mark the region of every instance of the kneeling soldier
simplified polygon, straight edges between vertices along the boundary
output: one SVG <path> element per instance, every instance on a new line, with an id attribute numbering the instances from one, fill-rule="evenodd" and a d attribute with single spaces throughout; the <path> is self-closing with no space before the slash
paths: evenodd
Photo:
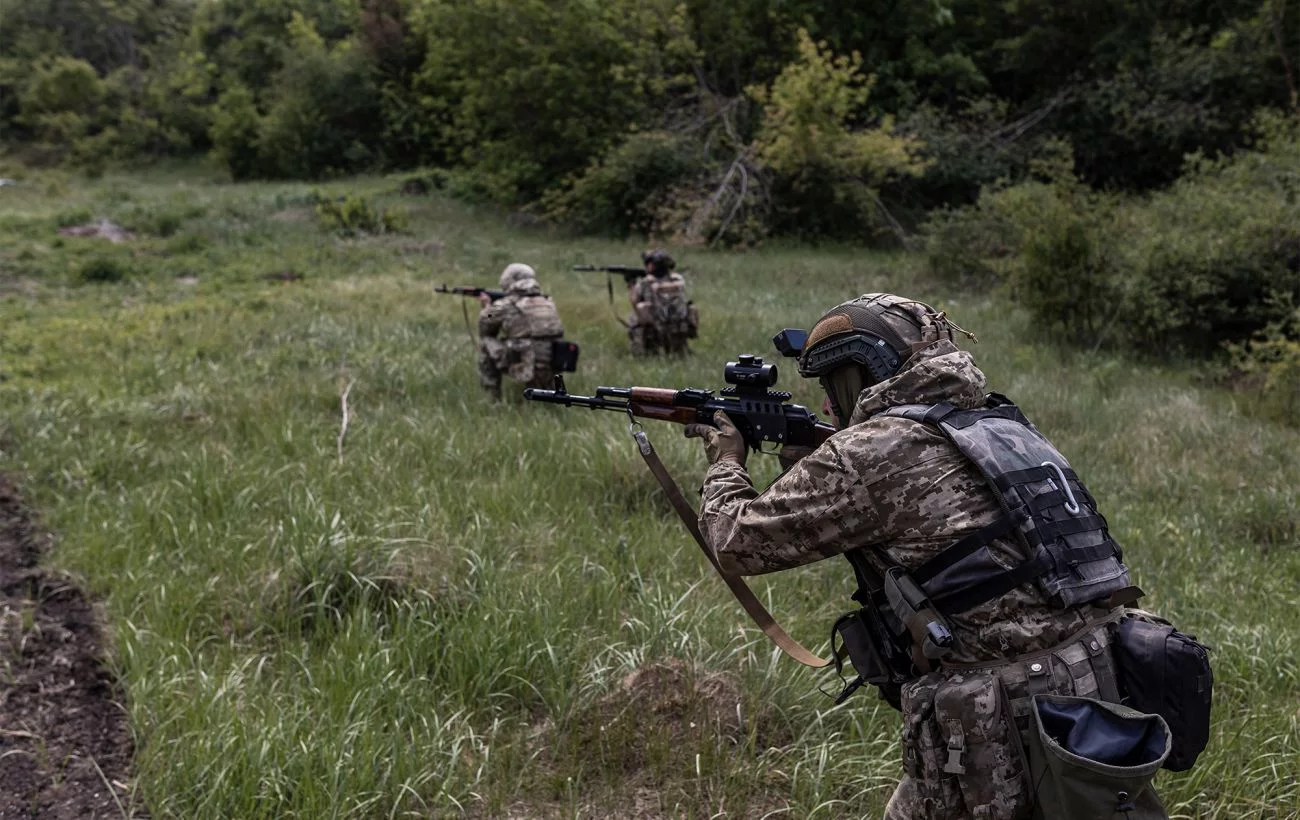
<path id="1" fill-rule="evenodd" d="M 553 380 L 553 349 L 564 333 L 556 307 L 550 298 L 542 293 L 533 268 L 524 264 L 514 263 L 507 266 L 500 277 L 500 287 L 506 294 L 494 302 L 488 294 L 479 295 L 482 308 L 479 318 L 479 368 L 481 385 L 491 398 L 500 400 L 502 374 L 526 387 L 550 388 Z"/>

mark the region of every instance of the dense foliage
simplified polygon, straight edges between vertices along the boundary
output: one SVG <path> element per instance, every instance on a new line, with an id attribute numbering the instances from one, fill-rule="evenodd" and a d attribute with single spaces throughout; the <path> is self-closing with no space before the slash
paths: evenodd
<path id="1" fill-rule="evenodd" d="M 1255 123 L 1283 121 L 1300 111 L 1294 57 L 1300 57 L 1300 11 L 1283 0 L 1077 0 L 939 0 L 839 4 L 822 0 L 579 0 L 44 0 L 0 0 L 0 142 L 22 161 L 87 167 L 205 153 L 234 178 L 320 179 L 372 169 L 435 168 L 451 194 L 523 209 L 578 231 L 673 238 L 684 243 L 746 245 L 777 235 L 890 244 L 909 242 L 917 226 L 934 216 L 933 251 L 947 268 L 987 280 L 1004 261 L 1016 263 L 1005 278 L 1014 293 L 1067 338 L 1204 352 L 1246 342 L 1267 327 L 1292 338 L 1283 317 L 1296 297 L 1290 191 L 1287 151 L 1261 151 Z"/>
<path id="2" fill-rule="evenodd" d="M 1191 2 L 929 0 L 913 3 L 751 0 L 548 3 L 543 0 L 113 0 L 0 0 L 0 139 L 29 159 L 101 165 L 108 161 L 210 151 L 236 177 L 320 177 L 368 168 L 438 164 L 470 175 L 465 189 L 517 207 L 551 195 L 554 212 L 603 230 L 719 231 L 731 211 L 759 218 L 758 230 L 858 236 L 892 211 L 907 224 L 925 209 L 971 201 L 982 184 L 1023 177 L 1037 150 L 1049 136 L 1072 143 L 1084 181 L 1139 190 L 1166 184 L 1178 176 L 1184 154 L 1232 152 L 1246 140 L 1245 126 L 1258 109 L 1296 107 L 1293 54 L 1300 54 L 1300 14 L 1283 0 L 1195 0 Z M 809 66 L 809 49 L 856 75 L 853 86 L 819 99 L 823 110 L 781 107 L 799 65 Z M 781 130 L 821 131 L 842 145 L 796 169 L 754 141 Z M 896 148 L 867 136 L 891 132 L 924 157 L 888 179 L 866 179 L 854 170 L 888 168 Z M 830 174 L 833 207 L 809 223 L 807 191 L 821 186 L 820 174 Z M 602 200 L 594 209 L 562 194 L 579 190 Z M 712 198 L 721 214 L 710 219 L 697 213 Z M 742 167 L 750 179 L 744 192 L 736 180 Z"/>

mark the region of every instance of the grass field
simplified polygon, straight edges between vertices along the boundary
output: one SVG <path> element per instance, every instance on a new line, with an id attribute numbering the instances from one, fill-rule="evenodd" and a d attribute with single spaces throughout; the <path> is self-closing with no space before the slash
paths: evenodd
<path id="1" fill-rule="evenodd" d="M 573 392 L 605 384 L 720 386 L 722 363 L 741 351 L 768 354 L 775 329 L 809 325 L 827 306 L 864 291 L 889 289 L 935 302 L 981 338 L 973 350 L 995 388 L 1012 395 L 1068 455 L 1099 497 L 1151 607 L 1213 646 L 1217 686 L 1212 745 L 1195 771 L 1157 780 L 1171 810 L 1181 817 L 1300 817 L 1300 433 L 1244 416 L 1236 395 L 1201 384 L 1191 370 L 1057 351 L 999 296 L 956 292 L 926 279 L 916 258 L 850 249 L 769 248 L 747 253 L 680 251 L 703 314 L 702 334 L 689 361 L 639 361 L 628 356 L 599 275 L 570 272 L 573 263 L 633 264 L 640 245 L 557 236 L 435 197 L 400 197 L 397 179 L 365 178 L 321 186 L 328 196 L 357 191 L 408 214 L 407 234 L 343 240 L 321 231 L 306 184 L 215 184 L 201 170 L 184 168 L 95 180 L 36 174 L 0 191 L 0 470 L 15 474 L 56 539 L 51 558 L 101 599 L 138 746 L 133 800 L 157 818 L 877 816 L 900 770 L 896 714 L 864 693 L 838 709 L 817 689 L 835 682 L 778 657 L 708 568 L 640 461 L 619 416 L 483 399 L 459 298 L 432 295 L 433 284 L 492 284 L 507 261 L 533 263 L 584 354 Z M 832 618 L 850 607 L 847 565 L 834 560 L 754 584 L 795 636 L 823 648 Z M 695 487 L 705 465 L 698 445 L 666 425 L 649 431 L 682 486 Z M 137 232 L 131 243 L 59 236 L 57 228 L 105 217 Z M 798 401 L 820 408 L 814 388 L 782 370 Z M 350 423 L 340 451 L 341 394 L 349 384 Z M 758 460 L 755 473 L 770 479 L 775 459 Z"/>

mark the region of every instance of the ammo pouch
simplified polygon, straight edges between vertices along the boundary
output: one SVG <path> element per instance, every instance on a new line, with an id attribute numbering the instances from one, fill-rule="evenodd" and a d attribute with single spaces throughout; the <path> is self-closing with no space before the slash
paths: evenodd
<path id="1" fill-rule="evenodd" d="M 574 342 L 559 339 L 552 342 L 552 351 L 551 360 L 553 373 L 575 372 L 579 355 L 579 346 Z"/>
<path id="2" fill-rule="evenodd" d="M 1159 715 L 1167 723 L 1173 745 L 1163 767 L 1173 771 L 1184 771 L 1191 768 L 1208 743 L 1213 679 L 1206 647 L 1168 624 L 1146 620 L 1144 616 L 1129 615 L 1114 625 L 1113 649 L 1119 686 L 1125 704 L 1139 711 Z"/>
<path id="3" fill-rule="evenodd" d="M 1087 698 L 1059 695 L 1036 695 L 1031 698 L 1031 724 L 1028 740 L 1031 779 L 1037 796 L 1033 816 L 1047 820 L 1151 820 L 1167 816 L 1150 784 L 1170 752 L 1171 738 L 1167 724 L 1160 715 L 1145 714 L 1121 705 Z"/>

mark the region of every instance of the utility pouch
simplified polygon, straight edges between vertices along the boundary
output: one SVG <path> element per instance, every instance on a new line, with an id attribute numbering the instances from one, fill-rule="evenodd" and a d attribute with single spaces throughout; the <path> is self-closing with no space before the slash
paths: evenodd
<path id="1" fill-rule="evenodd" d="M 1171 625 L 1149 616 L 1129 616 L 1121 619 L 1114 627 L 1113 651 L 1117 668 L 1117 676 L 1123 703 L 1139 711 L 1160 715 L 1166 722 L 1172 737 L 1172 749 L 1163 766 L 1172 771 L 1184 771 L 1191 768 L 1208 743 L 1213 679 L 1207 648 L 1191 636 L 1179 632 Z"/>
<path id="2" fill-rule="evenodd" d="M 836 699 L 836 705 L 840 704 L 864 684 L 879 687 L 882 698 L 899 710 L 899 690 L 903 682 L 912 677 L 896 667 L 900 662 L 898 650 L 874 629 L 865 610 L 858 610 L 841 616 L 832 626 L 831 647 L 837 671 L 842 668 L 842 658 L 846 653 L 858 677 L 845 686 Z"/>
<path id="3" fill-rule="evenodd" d="M 1170 752 L 1171 738 L 1167 724 L 1160 715 L 1145 714 L 1125 706 L 1087 698 L 1059 695 L 1036 695 L 1031 698 L 1031 726 L 1028 737 L 1030 772 L 1036 793 L 1033 817 L 1048 820 L 1151 820 L 1168 817 L 1150 784 Z"/>
<path id="4" fill-rule="evenodd" d="M 528 338 L 519 338 L 506 341 L 506 374 L 513 380 L 520 383 L 527 383 L 533 379 L 535 368 L 535 356 L 532 339 Z"/>
<path id="5" fill-rule="evenodd" d="M 1027 816 L 1032 802 L 1024 751 L 999 678 L 993 670 L 972 670 L 949 676 L 937 689 L 934 696 L 935 718 L 944 746 L 943 772 L 956 778 L 967 812 L 981 820 L 1018 820 Z"/>
<path id="6" fill-rule="evenodd" d="M 552 342 L 552 353 L 551 358 L 553 373 L 576 372 L 580 349 L 577 343 L 561 339 Z"/>

